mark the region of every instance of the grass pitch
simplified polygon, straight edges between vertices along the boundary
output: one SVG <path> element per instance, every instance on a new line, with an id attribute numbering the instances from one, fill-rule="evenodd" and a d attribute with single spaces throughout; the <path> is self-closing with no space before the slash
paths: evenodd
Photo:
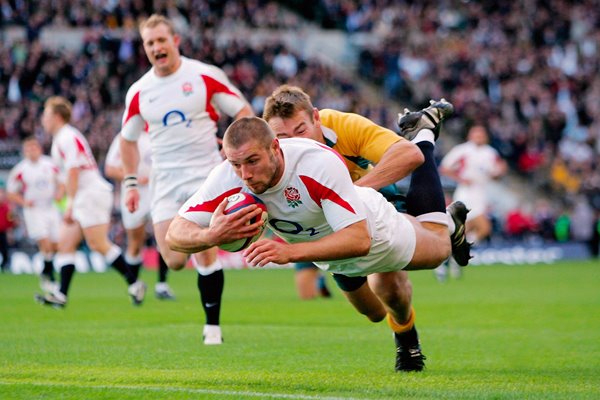
<path id="1" fill-rule="evenodd" d="M 600 264 L 593 262 L 529 266 L 480 266 L 467 268 L 463 279 L 439 284 L 430 271 L 411 272 L 418 329 L 428 366 L 424 373 L 399 374 L 394 372 L 394 347 L 390 332 L 385 323 L 372 324 L 352 309 L 336 288 L 332 300 L 298 301 L 294 290 L 292 270 L 256 270 L 226 271 L 226 286 L 222 315 L 225 343 L 221 346 L 201 345 L 202 315 L 197 293 L 195 272 L 188 270 L 170 274 L 169 280 L 178 297 L 176 302 L 160 302 L 150 295 L 142 307 L 132 307 L 126 294 L 126 285 L 116 273 L 75 275 L 69 306 L 64 310 L 55 310 L 33 303 L 33 292 L 38 291 L 36 276 L 0 275 L 0 399 L 92 399 L 107 398 L 130 399 L 257 399 L 382 399 L 391 398 L 472 399 L 600 399 Z M 144 279 L 153 286 L 155 273 L 145 272 Z"/>

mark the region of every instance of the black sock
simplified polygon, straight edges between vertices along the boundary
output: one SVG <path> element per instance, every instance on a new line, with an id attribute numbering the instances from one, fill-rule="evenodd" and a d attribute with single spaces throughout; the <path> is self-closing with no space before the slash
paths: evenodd
<path id="1" fill-rule="evenodd" d="M 55 281 L 54 272 L 53 261 L 51 260 L 44 260 L 44 267 L 42 273 L 44 275 L 45 275 L 53 282 Z"/>
<path id="2" fill-rule="evenodd" d="M 198 278 L 197 283 L 203 308 L 206 316 L 206 324 L 211 325 L 219 325 L 221 301 L 224 285 L 224 275 L 223 270 L 218 270 L 211 274 L 205 276 L 198 274 Z"/>
<path id="3" fill-rule="evenodd" d="M 60 271 L 61 282 L 60 283 L 60 292 L 67 296 L 71 281 L 75 271 L 75 266 L 72 264 L 67 264 L 62 267 Z"/>
<path id="4" fill-rule="evenodd" d="M 158 253 L 159 262 L 158 277 L 158 282 L 162 283 L 166 282 L 167 274 L 169 268 L 168 267 L 164 259 L 160 253 Z"/>
<path id="5" fill-rule="evenodd" d="M 395 333 L 394 335 L 397 348 L 398 347 L 404 347 L 408 348 L 419 344 L 418 334 L 415 326 L 413 323 L 413 327 L 409 330 L 405 332 L 401 333 Z"/>
<path id="6" fill-rule="evenodd" d="M 130 264 L 129 265 L 132 274 L 135 278 L 136 280 L 138 279 L 142 264 L 141 261 L 140 263 Z"/>
<path id="7" fill-rule="evenodd" d="M 410 185 L 406 198 L 407 214 L 414 216 L 435 212 L 440 212 L 445 213 L 445 199 L 437 167 L 434 156 L 434 144 L 428 141 L 422 141 L 415 144 L 420 148 L 426 161 L 412 173 Z"/>
<path id="8" fill-rule="evenodd" d="M 126 280 L 128 284 L 132 284 L 138 279 L 134 275 L 132 269 L 129 264 L 126 263 L 122 254 L 121 254 L 112 262 L 111 266 L 119 272 Z"/>

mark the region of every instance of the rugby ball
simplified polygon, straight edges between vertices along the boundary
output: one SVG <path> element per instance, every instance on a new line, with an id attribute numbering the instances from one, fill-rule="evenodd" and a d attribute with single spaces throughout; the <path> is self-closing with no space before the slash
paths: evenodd
<path id="1" fill-rule="evenodd" d="M 219 245 L 219 248 L 228 252 L 238 252 L 248 247 L 252 243 L 259 239 L 264 229 L 264 224 L 267 219 L 267 209 L 265 204 L 258 198 L 252 194 L 240 192 L 230 196 L 227 199 L 228 203 L 224 210 L 224 214 L 231 214 L 237 211 L 254 204 L 258 206 L 262 210 L 262 214 L 250 221 L 250 223 L 254 223 L 259 220 L 263 220 L 263 225 L 259 233 L 252 237 L 244 238 L 228 243 Z"/>

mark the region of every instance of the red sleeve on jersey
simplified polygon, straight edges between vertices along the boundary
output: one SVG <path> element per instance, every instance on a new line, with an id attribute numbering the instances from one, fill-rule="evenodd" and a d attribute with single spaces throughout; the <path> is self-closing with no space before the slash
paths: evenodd
<path id="1" fill-rule="evenodd" d="M 85 154 L 86 152 L 85 146 L 84 145 L 79 138 L 75 137 L 75 140 L 78 153 Z"/>
<path id="2" fill-rule="evenodd" d="M 227 86 L 218 81 L 213 78 L 206 75 L 201 75 L 202 78 L 206 86 L 207 95 L 206 98 L 206 104 L 205 108 L 210 117 L 213 121 L 217 122 L 219 118 L 218 114 L 214 108 L 211 103 L 213 95 L 220 93 L 225 93 L 236 97 L 240 97 L 236 93 L 232 92 Z"/>
<path id="3" fill-rule="evenodd" d="M 21 191 L 23 194 L 26 190 L 26 184 L 23 178 L 23 176 L 21 172 L 14 178 L 21 183 Z"/>
<path id="4" fill-rule="evenodd" d="M 321 207 L 321 202 L 324 200 L 329 200 L 335 203 L 344 208 L 355 215 L 356 213 L 351 205 L 340 197 L 337 193 L 318 182 L 312 178 L 304 175 L 299 175 L 299 177 L 307 188 L 310 195 L 313 200 L 317 204 Z"/>
<path id="5" fill-rule="evenodd" d="M 212 213 L 223 200 L 227 197 L 241 191 L 241 186 L 230 190 L 211 200 L 209 200 L 197 205 L 189 207 L 185 212 L 208 212 Z"/>
<path id="6" fill-rule="evenodd" d="M 136 115 L 140 114 L 139 98 L 140 92 L 138 92 L 140 91 L 136 92 L 132 99 L 130 104 L 129 104 L 127 116 L 123 125 L 126 124 L 129 119 Z"/>

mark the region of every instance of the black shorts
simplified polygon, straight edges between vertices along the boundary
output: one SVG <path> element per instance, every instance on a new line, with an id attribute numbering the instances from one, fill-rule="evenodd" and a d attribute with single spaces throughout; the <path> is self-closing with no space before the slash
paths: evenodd
<path id="1" fill-rule="evenodd" d="M 346 292 L 352 292 L 358 289 L 367 281 L 367 277 L 364 276 L 350 277 L 344 275 L 333 273 L 333 277 L 337 284 L 340 289 Z"/>

